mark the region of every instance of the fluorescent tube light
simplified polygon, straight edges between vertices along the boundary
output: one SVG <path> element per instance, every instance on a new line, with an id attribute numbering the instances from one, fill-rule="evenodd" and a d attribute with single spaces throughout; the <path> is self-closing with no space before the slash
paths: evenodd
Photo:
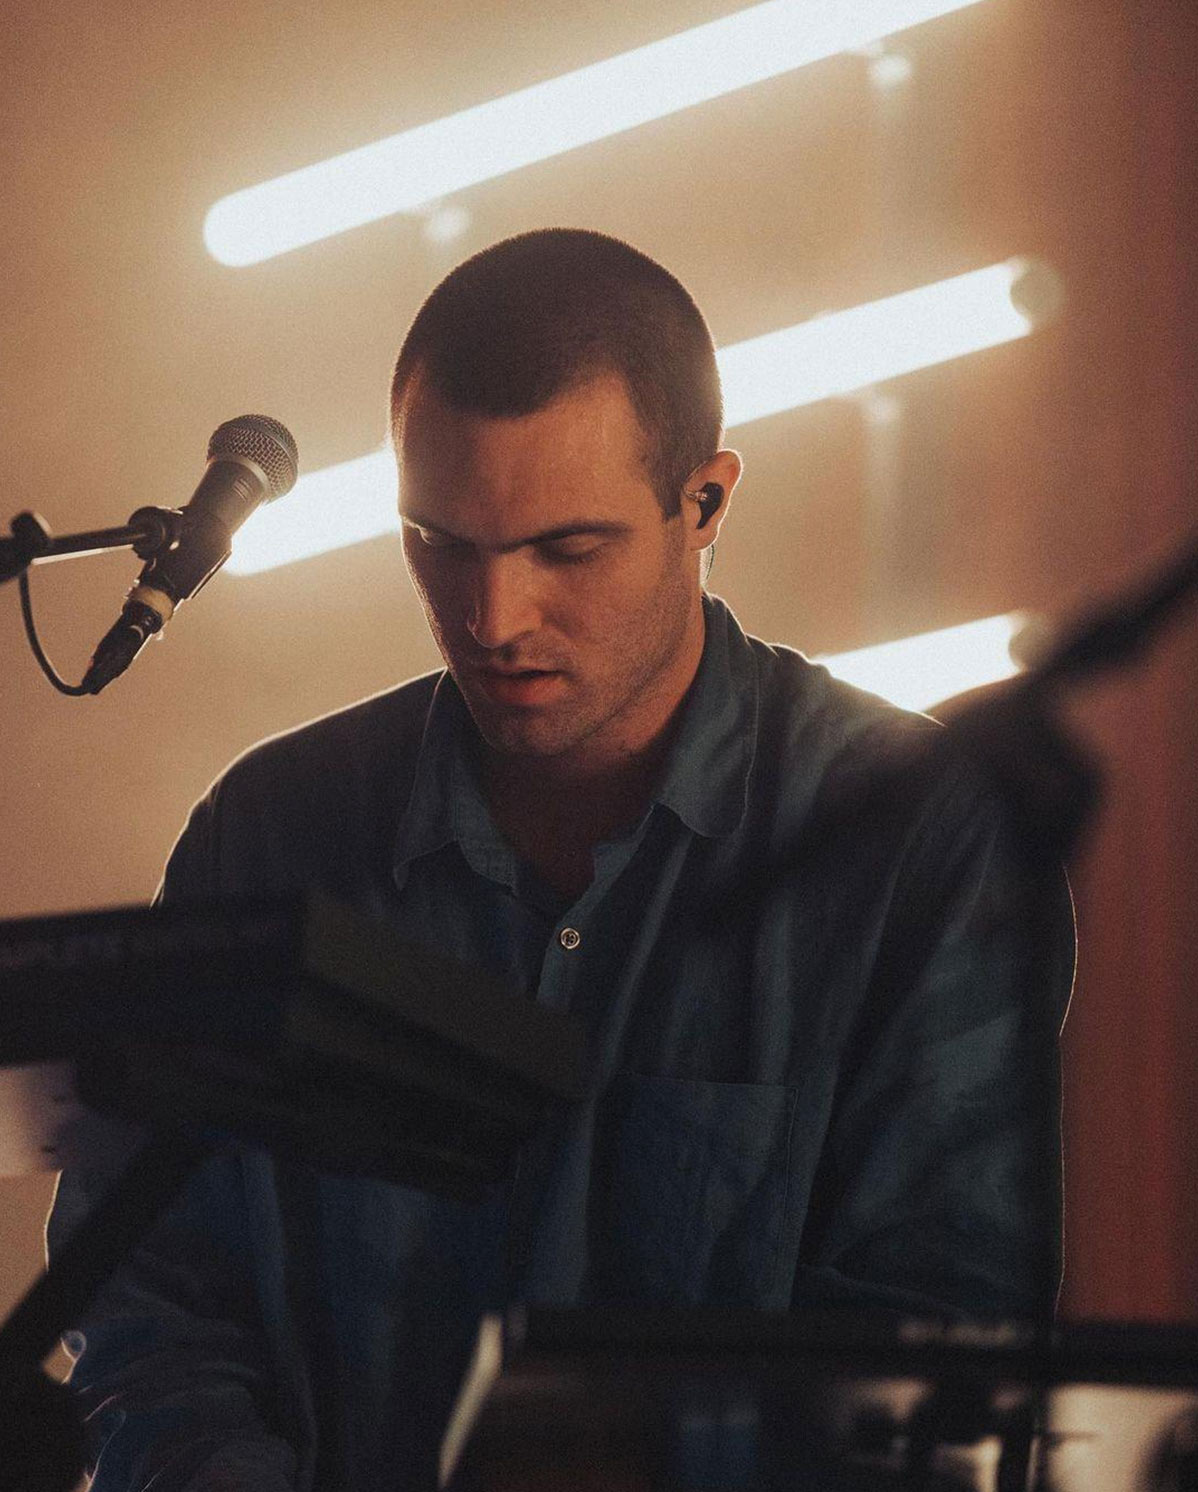
<path id="1" fill-rule="evenodd" d="M 852 50 L 978 1 L 974 0 L 770 0 L 758 5 L 307 166 L 224 197 L 208 211 L 203 230 L 207 249 L 219 262 L 236 267 L 255 263 L 375 220 L 442 198 L 468 187 L 768 79 L 845 50 Z"/>
<path id="2" fill-rule="evenodd" d="M 1055 311 L 1061 297 L 1056 273 L 1038 260 L 1014 259 L 740 342 L 720 352 L 720 372 L 724 384 L 726 423 L 731 426 L 871 385 L 1024 336 Z"/>
<path id="3" fill-rule="evenodd" d="M 234 535 L 232 554 L 224 569 L 235 576 L 256 573 L 399 530 L 396 462 L 388 445 L 379 450 L 300 477 L 286 498 L 259 507 Z"/>
<path id="4" fill-rule="evenodd" d="M 1009 678 L 1021 670 L 1012 653 L 1012 643 L 1029 623 L 1025 614 L 1017 612 L 918 635 L 859 650 L 818 658 L 835 676 L 908 709 L 923 710 L 967 690 Z"/>
<path id="5" fill-rule="evenodd" d="M 728 427 L 855 389 L 1026 334 L 1055 310 L 1061 292 L 1055 271 L 1036 260 L 1016 259 L 729 346 L 718 353 Z M 396 476 L 393 458 L 387 448 L 301 477 L 286 499 L 259 508 L 236 534 L 228 570 L 234 574 L 254 573 L 398 529 Z"/>

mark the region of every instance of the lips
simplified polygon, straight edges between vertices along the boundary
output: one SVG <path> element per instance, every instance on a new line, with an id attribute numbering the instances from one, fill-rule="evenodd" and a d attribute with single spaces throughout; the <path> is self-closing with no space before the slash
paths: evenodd
<path id="1" fill-rule="evenodd" d="M 492 667 L 478 669 L 475 674 L 484 692 L 496 703 L 520 706 L 529 706 L 547 702 L 563 687 L 564 674 L 555 670 L 525 669 L 517 670 Z"/>

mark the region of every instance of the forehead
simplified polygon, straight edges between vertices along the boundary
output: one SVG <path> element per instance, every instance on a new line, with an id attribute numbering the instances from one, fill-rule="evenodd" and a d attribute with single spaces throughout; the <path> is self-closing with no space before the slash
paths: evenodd
<path id="1" fill-rule="evenodd" d="M 560 522 L 579 513 L 629 516 L 644 505 L 657 506 L 646 464 L 647 440 L 621 378 L 605 374 L 563 394 L 539 411 L 518 417 L 491 418 L 453 408 L 425 385 L 412 390 L 405 412 L 399 450 L 401 509 L 405 516 L 444 525 L 462 533 L 486 532 L 500 539 L 511 526 L 526 528 L 530 522 Z"/>

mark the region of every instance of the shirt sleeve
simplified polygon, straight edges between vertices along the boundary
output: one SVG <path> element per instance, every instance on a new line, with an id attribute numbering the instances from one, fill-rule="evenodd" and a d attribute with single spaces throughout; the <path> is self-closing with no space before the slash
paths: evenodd
<path id="1" fill-rule="evenodd" d="M 241 1158 L 232 1149 L 205 1162 L 64 1340 L 75 1362 L 70 1381 L 86 1419 L 94 1471 L 93 1492 L 294 1492 L 297 1459 L 276 1425 L 265 1339 L 255 1302 Z M 206 799 L 198 805 L 173 852 L 156 900 L 182 901 L 208 896 L 212 808 Z M 46 1229 L 51 1258 L 111 1182 L 122 1157 L 118 1150 L 106 1163 L 63 1171 Z M 123 1153 L 127 1158 L 141 1136 L 132 1135 Z"/>
<path id="2" fill-rule="evenodd" d="M 1058 1039 L 1072 987 L 1075 948 L 1072 904 L 1064 872 L 1020 839 L 1002 806 L 961 768 L 925 808 L 908 839 L 867 969 L 865 999 L 843 1054 L 829 1129 L 816 1177 L 794 1288 L 795 1305 L 877 1308 L 958 1317 L 1041 1317 L 1052 1312 L 1059 1282 L 1061 1167 Z"/>

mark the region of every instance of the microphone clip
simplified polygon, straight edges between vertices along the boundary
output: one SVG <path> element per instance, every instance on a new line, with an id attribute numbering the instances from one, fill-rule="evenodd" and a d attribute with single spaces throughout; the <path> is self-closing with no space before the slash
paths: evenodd
<path id="1" fill-rule="evenodd" d="M 144 561 L 151 560 L 170 548 L 177 542 L 181 530 L 182 510 L 147 505 L 135 510 L 128 519 L 128 527 L 138 531 L 131 547 L 138 558 Z"/>

